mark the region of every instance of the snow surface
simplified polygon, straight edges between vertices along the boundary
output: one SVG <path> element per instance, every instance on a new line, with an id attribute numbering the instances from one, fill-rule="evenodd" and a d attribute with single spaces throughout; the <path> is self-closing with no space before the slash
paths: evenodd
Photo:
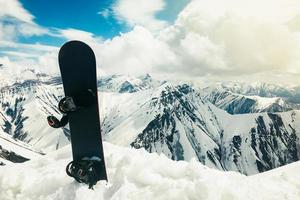
<path id="1" fill-rule="evenodd" d="M 244 96 L 250 99 L 252 99 L 256 101 L 257 107 L 255 107 L 259 110 L 262 110 L 272 105 L 273 104 L 277 103 L 282 106 L 284 105 L 284 102 L 282 98 L 278 97 L 261 97 L 256 95 L 250 96 L 246 96 L 246 95 Z"/>
<path id="2" fill-rule="evenodd" d="M 0 200 L 52 199 L 77 200 L 99 199 L 121 200 L 138 199 L 151 199 L 160 200 L 164 199 L 181 200 L 189 199 L 194 200 L 199 200 L 203 199 L 208 200 L 234 200 L 243 199 L 283 200 L 281 199 L 293 200 L 300 199 L 300 161 L 281 168 L 257 175 L 247 177 L 235 172 L 223 172 L 206 167 L 194 159 L 189 162 L 181 161 L 173 161 L 164 156 L 163 154 L 159 155 L 155 153 L 150 154 L 143 150 L 139 150 L 115 146 L 108 143 L 104 143 L 105 155 L 108 173 L 109 182 L 99 182 L 94 188 L 94 190 L 89 190 L 87 186 L 76 182 L 65 174 L 65 167 L 71 158 L 70 145 L 59 150 L 20 165 L 1 167 L 0 174 Z"/>
<path id="3" fill-rule="evenodd" d="M 36 150 L 32 146 L 28 144 L 12 138 L 12 137 L 7 134 L 0 131 L 0 144 L 1 148 L 10 152 L 16 153 L 18 155 L 28 159 L 32 159 L 40 156 L 43 155 L 43 152 Z M 15 163 L 14 163 L 9 160 L 2 158 L 1 153 L 2 150 L 0 148 L 0 164 L 1 162 L 5 164 L 12 165 L 17 164 Z"/>

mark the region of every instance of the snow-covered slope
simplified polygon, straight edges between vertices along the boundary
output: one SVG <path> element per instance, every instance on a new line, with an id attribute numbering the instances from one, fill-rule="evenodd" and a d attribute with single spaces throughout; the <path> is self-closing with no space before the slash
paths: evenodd
<path id="1" fill-rule="evenodd" d="M 169 83 L 161 86 L 154 91 L 148 91 L 135 93 L 140 98 L 131 98 L 127 95 L 103 95 L 103 105 L 111 105 L 110 110 L 114 110 L 113 114 L 105 123 L 105 127 L 109 127 L 109 131 L 106 131 L 105 139 L 115 144 L 126 146 L 130 145 L 136 148 L 144 148 L 148 151 L 162 153 L 174 160 L 189 160 L 194 157 L 204 164 L 208 166 L 223 170 L 232 170 L 241 172 L 245 174 L 254 174 L 268 170 L 299 160 L 300 146 L 299 140 L 300 126 L 300 112 L 296 111 L 274 114 L 268 113 L 240 115 L 231 115 L 200 98 L 200 94 L 190 86 L 185 84 L 175 86 Z M 102 112 L 112 113 L 107 110 Z M 115 118 L 118 123 L 113 123 Z M 114 101 L 116 106 L 112 106 Z M 115 96 L 116 100 L 112 100 Z"/>
<path id="2" fill-rule="evenodd" d="M 232 92 L 233 93 L 252 96 L 257 95 L 255 96 L 266 97 L 290 97 L 298 93 L 298 89 L 291 87 L 284 87 L 279 85 L 271 84 L 260 82 L 246 83 L 248 82 L 240 82 L 229 81 L 225 82 L 215 82 L 209 83 L 205 85 L 199 86 L 202 88 L 207 91 L 210 91 L 215 90 L 219 91 L 223 90 Z"/>
<path id="3" fill-rule="evenodd" d="M 221 157 L 225 167 L 228 170 L 238 171 L 245 174 L 253 174 L 269 170 L 299 160 L 300 146 L 299 140 L 300 134 L 300 111 L 293 111 L 282 113 L 267 113 L 255 114 L 233 115 L 229 115 L 225 112 L 215 107 L 212 107 L 217 116 L 221 117 L 220 123 L 224 131 L 222 137 L 222 146 L 224 150 Z"/>
<path id="4" fill-rule="evenodd" d="M 5 165 L 15 163 L 22 163 L 34 158 L 35 158 L 45 154 L 44 153 L 40 151 L 34 149 L 32 146 L 18 140 L 14 139 L 10 136 L 4 133 L 0 133 L 0 161 L 1 165 Z"/>
<path id="5" fill-rule="evenodd" d="M 63 95 L 62 86 L 57 81 L 56 79 L 48 79 L 46 83 L 38 79 L 33 79 L 5 86 L 1 88 L 0 99 L 1 106 L 0 111 L 0 122 L 2 130 L 13 137 L 33 145 L 37 148 L 47 152 L 55 149 L 68 143 L 66 137 L 63 136 L 63 131 L 60 129 L 55 130 L 48 126 L 46 118 L 50 113 L 57 116 L 61 115 L 56 107 L 58 101 Z"/>
<path id="6" fill-rule="evenodd" d="M 144 75 L 146 76 L 141 76 L 135 77 L 127 75 L 114 75 L 103 77 L 99 77 L 98 86 L 99 90 L 105 92 L 110 92 L 127 93 L 131 93 L 135 92 L 149 89 L 154 88 L 161 84 L 161 82 L 152 78 L 149 74 Z"/>
<path id="7" fill-rule="evenodd" d="M 300 186 L 299 182 L 300 178 L 300 162 L 294 163 L 281 168 L 257 175 L 248 177 L 234 172 L 223 172 L 208 168 L 195 160 L 175 162 L 167 158 L 162 154 L 150 154 L 145 151 L 119 147 L 106 143 L 104 145 L 109 182 L 99 182 L 94 188 L 94 190 L 89 190 L 87 186 L 76 182 L 65 174 L 65 166 L 70 160 L 71 155 L 70 146 L 64 148 L 45 156 L 33 160 L 21 165 L 2 167 L 0 171 L 0 200 L 44 199 L 85 200 L 95 199 L 122 200 L 144 199 L 169 200 L 195 199 L 202 200 L 237 200 L 241 199 L 256 200 L 294 200 L 299 199 Z"/>
<path id="8" fill-rule="evenodd" d="M 188 160 L 196 156 L 201 162 L 208 166 L 223 170 L 233 170 L 241 172 L 245 174 L 253 174 L 271 169 L 299 160 L 299 122 L 299 112 L 295 111 L 279 114 L 256 114 L 232 116 L 205 101 L 201 100 L 201 94 L 187 84 L 179 85 L 174 85 L 169 83 L 165 83 L 154 90 L 149 90 L 132 93 L 100 93 L 101 99 L 101 113 L 105 113 L 103 117 L 103 129 L 105 133 L 105 139 L 116 144 L 126 146 L 130 145 L 136 148 L 144 148 L 151 152 L 163 153 L 173 160 Z M 269 98 L 255 97 L 260 102 L 259 106 L 262 107 L 268 103 Z"/>
<path id="9" fill-rule="evenodd" d="M 231 114 L 257 113 L 268 112 L 282 112 L 289 111 L 295 109 L 300 109 L 300 102 L 297 103 L 291 90 L 286 90 L 283 92 L 283 88 L 278 88 L 272 85 L 268 85 L 264 84 L 260 85 L 261 87 L 248 86 L 241 84 L 241 85 L 237 84 L 231 85 L 232 84 L 225 85 L 223 84 L 210 86 L 205 88 L 201 90 L 203 98 L 209 101 L 218 107 L 226 111 Z"/>
<path id="10" fill-rule="evenodd" d="M 164 153 L 169 158 L 175 160 L 188 160 L 196 158 L 205 165 L 222 170 L 232 170 L 241 172 L 245 174 L 253 174 L 269 170 L 299 160 L 300 149 L 299 140 L 300 126 L 299 111 L 293 111 L 278 113 L 261 113 L 241 115 L 231 115 L 202 98 L 206 94 L 203 89 L 196 89 L 188 84 L 180 84 L 161 81 L 153 81 L 150 75 L 134 78 L 126 76 L 113 76 L 100 79 L 101 85 L 99 96 L 102 131 L 105 140 L 115 144 L 145 149 L 150 152 Z M 56 107 L 58 101 L 63 95 L 60 78 L 44 78 L 43 80 L 35 79 L 6 86 L 1 89 L 0 101 L 2 106 L 0 110 L 0 124 L 3 131 L 15 138 L 19 139 L 46 153 L 62 147 L 68 144 L 68 127 L 61 129 L 53 129 L 46 123 L 46 116 L 52 114 L 59 117 L 59 113 Z M 276 99 L 276 97 L 247 97 L 261 103 L 257 105 L 261 108 L 268 103 L 270 98 Z M 135 82 L 134 90 L 120 90 L 122 84 L 126 81 Z M 101 80 L 108 80 L 105 85 Z"/>

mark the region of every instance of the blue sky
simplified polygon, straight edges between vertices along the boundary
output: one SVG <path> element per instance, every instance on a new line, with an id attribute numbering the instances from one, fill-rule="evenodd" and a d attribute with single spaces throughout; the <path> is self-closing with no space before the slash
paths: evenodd
<path id="1" fill-rule="evenodd" d="M 124 28 L 111 17 L 108 19 L 106 19 L 97 13 L 102 9 L 109 8 L 113 2 L 108 0 L 88 0 L 90 1 L 82 0 L 77 0 L 72 2 L 65 0 L 53 0 L 49 1 L 31 0 L 21 0 L 24 7 L 26 9 L 35 16 L 35 22 L 40 25 L 45 27 L 63 29 L 71 28 L 76 29 L 82 30 L 93 33 L 96 35 L 108 38 L 112 37 L 120 32 Z M 49 38 L 38 38 L 42 40 L 47 43 L 49 42 Z M 51 42 L 55 44 L 55 40 Z M 29 38 L 33 40 L 35 38 Z"/>
<path id="2" fill-rule="evenodd" d="M 112 38 L 122 32 L 128 32 L 132 28 L 121 22 L 117 21 L 113 14 L 107 17 L 102 16 L 99 12 L 106 10 L 110 11 L 116 0 L 77 0 L 71 2 L 67 0 L 53 0 L 49 1 L 33 0 L 20 0 L 24 8 L 34 16 L 34 22 L 43 27 L 55 30 L 56 29 L 69 29 L 69 28 L 81 30 L 92 33 L 96 36 L 99 36 L 105 39 Z M 155 14 L 157 18 L 171 23 L 175 20 L 178 14 L 190 0 L 178 0 L 175 4 L 173 0 L 167 0 L 165 3 L 164 9 Z M 59 46 L 66 40 L 64 38 L 56 37 L 52 37 L 48 35 L 41 35 L 43 36 L 24 37 L 20 36 L 18 41 L 25 43 L 32 43 L 39 42 L 37 43 Z"/>

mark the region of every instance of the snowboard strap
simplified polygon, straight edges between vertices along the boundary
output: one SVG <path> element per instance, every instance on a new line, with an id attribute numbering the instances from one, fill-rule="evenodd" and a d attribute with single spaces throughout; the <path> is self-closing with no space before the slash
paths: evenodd
<path id="1" fill-rule="evenodd" d="M 60 101 L 58 105 L 59 110 L 63 113 L 65 114 L 76 111 L 77 109 L 77 107 L 75 103 L 73 98 L 67 96 L 60 100 Z"/>
<path id="2" fill-rule="evenodd" d="M 72 161 L 67 165 L 66 170 L 67 175 L 74 178 L 77 182 L 82 183 L 88 184 L 89 185 L 89 189 L 93 189 L 93 187 L 97 182 L 99 179 L 100 181 L 99 176 L 96 170 L 95 171 L 96 166 L 100 164 L 100 159 L 96 157 L 91 157 L 93 158 L 84 158 L 80 160 L 74 161 Z"/>
<path id="3" fill-rule="evenodd" d="M 48 124 L 52 127 L 55 128 L 59 128 L 63 127 L 67 124 L 69 120 L 68 118 L 68 114 L 77 110 L 88 106 L 96 102 L 94 102 L 95 93 L 90 89 L 87 89 L 89 90 L 83 92 L 76 96 L 72 97 L 67 96 L 60 100 L 58 105 L 58 109 L 63 113 L 63 117 L 59 120 L 54 116 L 52 115 L 47 117 Z"/>
<path id="4" fill-rule="evenodd" d="M 76 95 L 72 96 L 67 96 L 60 100 L 58 107 L 61 112 L 65 114 L 84 108 L 96 103 L 95 100 L 95 96 L 96 94 L 90 89 L 87 90 L 82 92 Z"/>

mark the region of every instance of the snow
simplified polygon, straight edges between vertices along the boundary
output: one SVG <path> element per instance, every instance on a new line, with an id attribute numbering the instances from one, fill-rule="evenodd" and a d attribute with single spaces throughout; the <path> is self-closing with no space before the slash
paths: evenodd
<path id="1" fill-rule="evenodd" d="M 147 102 L 151 100 L 152 94 L 151 90 L 146 91 L 142 91 L 130 94 L 128 93 L 104 93 L 106 92 L 99 93 L 100 101 L 99 99 L 100 111 L 101 115 L 100 118 L 103 119 L 103 130 L 106 135 L 105 140 L 112 141 L 116 144 L 127 146 L 134 140 L 138 133 L 142 131 L 145 127 L 145 124 L 147 124 L 154 118 L 154 114 L 148 113 L 152 110 L 146 106 Z"/>
<path id="2" fill-rule="evenodd" d="M 0 117 L 0 124 L 4 124 L 6 122 L 11 125 L 10 134 L 13 135 L 19 129 L 24 135 L 29 134 L 21 140 L 28 143 L 45 152 L 53 151 L 58 147 L 64 146 L 68 143 L 66 137 L 59 137 L 63 134 L 61 130 L 51 128 L 47 123 L 46 117 L 50 114 L 52 114 L 58 117 L 59 112 L 55 106 L 57 104 L 57 100 L 62 94 L 62 86 L 49 85 L 39 82 L 34 85 L 21 85 L 17 87 L 8 86 L 7 88 L 1 88 L 1 102 L 8 106 L 3 106 L 0 112 L 2 113 L 2 120 Z M 19 117 L 19 123 L 9 115 L 7 113 L 7 108 L 14 112 L 17 120 Z"/>
<path id="3" fill-rule="evenodd" d="M 133 93 L 122 93 L 100 92 L 100 107 L 101 119 L 103 120 L 102 127 L 104 134 L 104 140 L 114 144 L 127 147 L 133 144 L 138 137 L 145 129 L 159 114 L 163 114 L 164 108 L 171 109 L 177 108 L 178 119 L 174 114 L 174 128 L 176 132 L 173 136 L 172 147 L 171 149 L 164 140 L 158 140 L 150 144 L 147 150 L 151 152 L 163 153 L 170 158 L 177 160 L 183 159 L 188 161 L 197 156 L 199 160 L 207 166 L 223 170 L 234 170 L 248 175 L 252 175 L 260 172 L 255 162 L 263 157 L 259 149 L 258 158 L 251 144 L 251 129 L 257 127 L 257 118 L 263 117 L 266 127 L 273 123 L 267 113 L 258 113 L 230 115 L 225 111 L 208 102 L 204 101 L 199 97 L 197 91 L 181 97 L 181 100 L 190 103 L 191 107 L 195 108 L 194 115 L 198 120 L 194 121 L 180 113 L 178 100 L 173 103 L 162 104 L 162 91 L 174 93 L 177 89 L 172 83 L 165 83 L 154 90 L 150 89 Z M 286 112 L 278 113 L 288 131 L 290 130 L 290 125 L 295 128 L 297 135 L 299 128 L 299 111 L 290 111 Z M 234 162 L 235 147 L 232 145 L 233 137 L 241 137 L 241 145 L 237 153 L 238 162 Z M 176 144 L 180 144 L 182 150 L 182 158 L 176 156 L 178 155 L 172 149 L 179 149 Z M 282 166 L 279 161 L 274 155 L 274 167 Z M 279 142 L 282 148 L 277 148 L 276 150 L 286 151 L 286 146 Z M 266 105 L 271 98 L 260 98 Z M 216 150 L 220 150 L 223 156 L 219 160 Z M 208 152 L 214 158 L 215 163 L 207 156 Z M 165 135 L 171 132 L 166 125 Z M 155 133 L 155 128 L 153 128 L 151 133 Z M 220 138 L 220 133 L 224 134 Z M 293 121 L 292 116 L 295 118 Z"/>
<path id="4" fill-rule="evenodd" d="M 201 162 L 210 167 L 214 167 L 223 170 L 232 170 L 239 171 L 246 174 L 254 174 L 259 172 L 256 163 L 257 157 L 253 152 L 249 133 L 252 127 L 256 127 L 256 118 L 262 115 L 267 126 L 269 117 L 265 114 L 248 114 L 232 116 L 224 111 L 217 108 L 208 102 L 203 101 L 198 95 L 201 91 L 196 90 L 187 95 L 183 95 L 181 100 L 188 103 L 194 110 L 195 117 L 199 120 L 194 121 L 184 115 L 180 110 L 176 110 L 177 116 L 174 115 L 175 123 L 174 128 L 179 131 L 174 135 L 174 141 L 171 148 L 165 143 L 156 142 L 152 144 L 153 148 L 149 152 L 155 151 L 159 153 L 163 153 L 170 158 L 177 153 L 171 150 L 173 147 L 179 149 L 177 143 L 183 147 L 182 156 L 184 160 L 188 161 L 193 157 L 197 156 Z M 69 144 L 68 138 L 64 136 L 70 133 L 61 129 L 54 129 L 47 125 L 46 116 L 51 114 L 60 119 L 61 115 L 57 108 L 57 104 L 63 95 L 63 88 L 57 78 L 51 79 L 48 77 L 45 82 L 38 82 L 32 85 L 24 84 L 17 87 L 7 87 L 1 94 L 1 100 L 6 105 L 0 111 L 0 123 L 2 127 L 7 121 L 12 127 L 8 133 L 12 135 L 20 128 L 22 132 L 28 134 L 20 139 L 37 149 L 46 153 L 52 152 Z M 171 103 L 164 104 L 162 96 L 163 91 L 171 94 L 179 89 L 177 83 L 165 82 L 159 86 L 147 87 L 148 83 L 146 78 L 145 84 L 139 83 L 141 87 L 137 92 L 129 93 L 120 93 L 107 90 L 99 92 L 99 103 L 101 126 L 104 140 L 122 146 L 130 146 L 145 129 L 159 114 L 163 114 L 165 108 L 173 110 L 180 108 L 184 109 L 179 101 L 175 101 Z M 296 111 L 294 116 L 291 112 L 278 114 L 283 117 L 283 122 L 289 133 L 292 133 L 289 123 L 299 134 L 299 128 L 300 113 Z M 234 164 L 232 155 L 230 153 L 232 138 L 237 135 L 242 136 L 241 157 L 241 162 Z M 10 115 L 7 114 L 7 109 L 15 110 L 16 116 L 22 119 L 16 126 Z M 126 78 L 117 77 L 116 82 L 112 79 L 110 87 L 117 88 L 121 80 L 130 80 Z M 222 151 L 223 158 L 219 161 L 216 149 Z M 207 153 L 211 153 L 216 162 L 211 161 Z M 15 108 L 16 101 L 21 98 L 24 99 L 18 103 L 17 108 Z M 171 129 L 165 130 L 167 136 Z M 267 102 L 268 98 L 261 98 Z M 224 133 L 224 136 L 220 137 L 220 133 Z M 284 145 L 282 152 L 286 149 Z M 31 158 L 22 154 L 25 157 Z"/>
<path id="5" fill-rule="evenodd" d="M 247 98 L 255 100 L 257 103 L 257 109 L 262 110 L 268 107 L 273 104 L 278 102 L 281 105 L 285 104 L 284 103 L 282 99 L 283 98 L 275 97 L 262 97 L 255 95 L 251 96 L 247 96 L 245 94 L 245 97 L 247 97 Z"/>
<path id="6" fill-rule="evenodd" d="M 32 146 L 22 142 L 14 139 L 7 134 L 3 133 L 0 132 L 0 146 L 6 150 L 15 152 L 16 153 L 22 156 L 30 159 L 33 158 L 40 156 L 44 152 L 37 151 L 39 150 L 34 150 Z M 7 162 L 5 159 L 5 163 Z M 2 160 L 3 162 L 3 159 Z"/>
<path id="7" fill-rule="evenodd" d="M 150 154 L 143 150 L 139 150 L 115 146 L 109 143 L 104 143 L 105 155 L 107 167 L 109 182 L 99 182 L 94 188 L 94 190 L 89 190 L 87 186 L 74 181 L 65 174 L 65 167 L 71 158 L 70 145 L 42 157 L 36 158 L 26 163 L 7 167 L 1 167 L 0 176 L 0 200 L 39 199 L 62 199 L 66 200 L 97 199 L 123 200 L 136 199 L 151 199 L 160 200 L 164 199 L 181 200 L 187 199 L 224 200 L 253 199 L 257 200 L 261 199 L 265 200 L 300 199 L 300 174 L 298 173 L 300 169 L 300 161 L 281 168 L 257 175 L 248 177 L 235 172 L 223 172 L 205 167 L 194 159 L 189 162 L 181 161 L 173 161 L 164 156 L 163 154 L 159 155 L 155 153 Z"/>
<path id="8" fill-rule="evenodd" d="M 137 199 L 220 199 L 300 199 L 299 162 L 265 173 L 247 177 L 235 172 L 221 172 L 204 166 L 195 159 L 196 155 L 186 134 L 175 135 L 184 148 L 184 156 L 186 161 L 175 162 L 167 158 L 169 150 L 166 146 L 156 146 L 156 151 L 164 154 L 150 154 L 145 151 L 115 146 L 109 143 L 105 143 L 105 154 L 108 171 L 109 183 L 101 182 L 96 185 L 94 191 L 88 190 L 87 186 L 75 182 L 65 174 L 65 167 L 71 159 L 71 153 L 69 143 L 61 130 L 51 129 L 44 119 L 49 113 L 59 117 L 59 113 L 55 105 L 62 95 L 61 85 L 43 84 L 32 90 L 23 90 L 13 93 L 2 93 L 4 102 L 8 102 L 13 109 L 16 97 L 26 97 L 18 106 L 24 108 L 23 117 L 29 117 L 24 123 L 24 131 L 30 133 L 30 137 L 26 139 L 28 145 L 16 141 L 6 134 L 6 139 L 0 139 L 0 143 L 3 147 L 32 160 L 25 163 L 16 164 L 0 158 L 0 162 L 4 162 L 7 166 L 0 166 L 0 200 L 21 199 Z M 242 137 L 240 164 L 244 174 L 253 174 L 258 173 L 255 162 L 255 156 L 249 145 L 249 130 L 257 125 L 255 121 L 258 116 L 262 116 L 267 124 L 271 123 L 267 113 L 231 115 L 208 102 L 204 102 L 197 96 L 192 95 L 185 98 L 196 108 L 195 114 L 204 125 L 192 123 L 182 117 L 182 122 L 176 119 L 176 127 L 181 134 L 195 129 L 194 139 L 205 153 L 216 148 L 219 143 L 229 150 L 233 135 L 238 135 Z M 128 147 L 131 143 L 157 115 L 162 112 L 163 106 L 155 106 L 154 101 L 160 101 L 162 91 L 175 88 L 172 83 L 167 83 L 159 87 L 149 88 L 133 93 L 118 93 L 107 90 L 99 92 L 100 110 L 103 130 L 105 140 L 112 143 Z M 285 127 L 292 127 L 300 131 L 300 111 L 293 111 L 280 113 Z M 253 96 L 247 96 L 255 98 L 261 107 L 275 102 L 277 98 Z M 225 169 L 239 171 L 239 167 L 229 160 L 232 165 L 226 164 Z M 49 155 L 42 156 L 30 150 L 33 146 Z M 225 135 L 220 140 L 217 136 L 222 130 Z M 207 159 L 205 165 L 213 167 L 211 161 Z M 176 106 L 176 102 L 167 106 Z M 219 170 L 224 166 L 218 166 Z M 56 151 L 57 147 L 62 149 Z M 13 126 L 13 130 L 17 128 Z"/>

